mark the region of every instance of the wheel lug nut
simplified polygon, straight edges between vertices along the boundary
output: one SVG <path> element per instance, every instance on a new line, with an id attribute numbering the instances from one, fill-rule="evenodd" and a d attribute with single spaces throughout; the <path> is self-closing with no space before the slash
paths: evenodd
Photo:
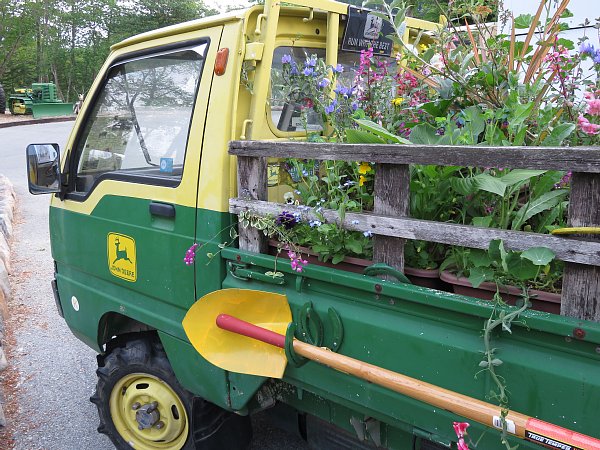
<path id="1" fill-rule="evenodd" d="M 162 429 L 165 425 L 163 421 L 160 421 L 155 425 L 156 429 Z"/>
<path id="2" fill-rule="evenodd" d="M 158 402 L 154 401 L 149 406 L 147 410 L 147 412 L 151 412 L 155 410 L 158 406 Z"/>
<path id="3" fill-rule="evenodd" d="M 142 405 L 138 402 L 136 402 L 132 405 L 132 409 L 135 410 L 139 409 L 141 406 Z"/>

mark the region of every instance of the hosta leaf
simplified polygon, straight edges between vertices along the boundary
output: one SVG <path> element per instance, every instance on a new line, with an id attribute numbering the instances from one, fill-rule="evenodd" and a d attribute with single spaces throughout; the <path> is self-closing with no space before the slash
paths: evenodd
<path id="1" fill-rule="evenodd" d="M 434 145 L 439 143 L 442 137 L 437 135 L 436 134 L 436 129 L 428 124 L 419 124 L 412 129 L 410 136 L 410 140 L 413 144 L 426 145 Z"/>

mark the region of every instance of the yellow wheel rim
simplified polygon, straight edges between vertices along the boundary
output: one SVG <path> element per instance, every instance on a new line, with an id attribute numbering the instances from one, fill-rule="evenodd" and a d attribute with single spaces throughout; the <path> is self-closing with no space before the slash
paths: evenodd
<path id="1" fill-rule="evenodd" d="M 179 397 L 173 389 L 159 378 L 149 374 L 137 373 L 125 376 L 116 383 L 110 395 L 109 405 L 111 417 L 116 429 L 123 439 L 135 449 L 144 450 L 179 450 L 184 444 L 187 438 L 189 427 L 187 413 Z M 143 413 L 152 403 L 156 408 L 152 416 Z"/>

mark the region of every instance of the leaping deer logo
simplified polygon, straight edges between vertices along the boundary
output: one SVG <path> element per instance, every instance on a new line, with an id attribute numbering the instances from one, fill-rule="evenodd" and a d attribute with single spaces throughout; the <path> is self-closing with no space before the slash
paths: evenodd
<path id="1" fill-rule="evenodd" d="M 118 236 L 115 240 L 116 254 L 116 258 L 113 262 L 113 266 L 117 261 L 122 260 L 124 260 L 130 262 L 128 263 L 132 263 L 132 261 L 128 258 L 126 246 L 123 250 L 120 250 L 120 242 Z"/>

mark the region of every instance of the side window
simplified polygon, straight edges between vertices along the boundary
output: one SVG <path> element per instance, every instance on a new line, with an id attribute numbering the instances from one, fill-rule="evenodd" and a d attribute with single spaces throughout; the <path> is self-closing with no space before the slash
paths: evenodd
<path id="1" fill-rule="evenodd" d="M 305 63 L 312 55 L 325 60 L 325 49 L 319 48 L 280 46 L 275 49 L 273 57 L 271 76 L 271 95 L 270 106 L 272 123 L 279 131 L 288 132 L 318 131 L 323 129 L 322 117 L 308 105 L 311 103 L 307 101 L 307 94 L 316 87 L 318 80 L 311 81 L 309 76 L 301 77 L 302 71 L 306 68 Z M 339 51 L 337 57 L 338 61 L 343 67 L 343 72 L 336 78 L 346 87 L 355 87 L 363 81 L 360 77 L 361 53 L 345 51 Z M 396 63 L 394 58 L 384 57 L 378 57 L 379 60 L 386 60 L 392 70 L 396 70 Z M 289 63 L 291 68 L 287 73 L 284 69 L 284 62 Z"/>
<path id="2" fill-rule="evenodd" d="M 208 44 L 203 44 L 190 48 L 186 48 L 121 62 L 112 67 L 76 145 L 77 165 L 76 192 L 87 193 L 101 178 L 125 179 L 129 178 L 151 184 L 177 185 L 181 179 L 189 129 L 198 85 Z"/>

